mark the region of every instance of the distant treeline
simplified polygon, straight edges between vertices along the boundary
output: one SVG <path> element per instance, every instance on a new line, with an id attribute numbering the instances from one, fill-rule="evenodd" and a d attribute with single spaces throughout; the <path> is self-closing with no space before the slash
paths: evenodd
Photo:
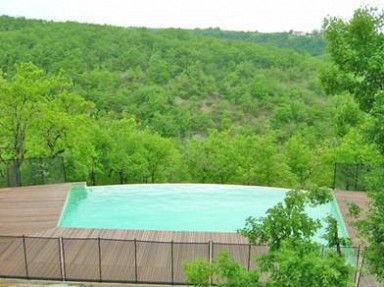
<path id="1" fill-rule="evenodd" d="M 292 49 L 298 52 L 307 53 L 313 56 L 324 56 L 325 54 L 327 45 L 325 40 L 319 31 L 314 31 L 311 33 L 306 33 L 293 31 L 285 32 L 268 33 L 254 32 L 225 31 L 218 28 L 213 28 L 209 29 L 197 29 L 193 30 L 193 33 L 198 35 L 211 36 L 224 39 L 247 41 L 263 45 L 289 49 Z"/>

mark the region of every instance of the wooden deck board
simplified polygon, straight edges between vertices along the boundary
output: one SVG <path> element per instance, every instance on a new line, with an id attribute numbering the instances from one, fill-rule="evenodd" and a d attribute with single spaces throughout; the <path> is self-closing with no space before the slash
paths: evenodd
<path id="1" fill-rule="evenodd" d="M 345 191 L 336 190 L 334 193 L 341 213 L 348 232 L 351 239 L 354 245 L 357 246 L 362 243 L 358 236 L 357 231 L 353 224 L 356 220 L 349 214 L 349 210 L 348 203 L 354 203 L 358 205 L 361 209 L 361 216 L 364 217 L 368 209 L 369 205 L 369 198 L 365 192 Z"/>
<path id="2" fill-rule="evenodd" d="M 0 189 L 0 235 L 28 235 L 51 228 L 56 227 L 59 218 L 67 196 L 72 184 L 53 184 L 55 185 L 34 186 Z"/>
<path id="3" fill-rule="evenodd" d="M 347 191 L 336 190 L 334 193 L 337 200 L 338 205 L 348 232 L 353 243 L 356 246 L 360 244 L 365 244 L 358 236 L 358 232 L 353 223 L 356 221 L 349 213 L 348 203 L 353 203 L 358 205 L 361 209 L 361 216 L 363 219 L 369 207 L 369 198 L 365 192 Z M 364 272 L 362 275 L 359 287 L 377 287 L 382 286 L 377 280 L 375 276 L 368 274 Z"/>

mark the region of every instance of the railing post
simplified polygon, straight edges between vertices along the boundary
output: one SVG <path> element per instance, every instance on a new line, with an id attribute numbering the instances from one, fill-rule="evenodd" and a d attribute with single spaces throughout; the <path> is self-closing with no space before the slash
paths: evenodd
<path id="1" fill-rule="evenodd" d="M 172 239 L 171 244 L 171 282 L 173 286 L 174 284 L 174 243 Z"/>
<path id="2" fill-rule="evenodd" d="M 355 283 L 357 284 L 354 286 L 359 287 L 360 285 L 361 275 L 361 271 L 364 266 L 365 257 L 365 253 L 364 251 L 361 262 L 360 267 L 357 274 L 357 279 Z"/>
<path id="3" fill-rule="evenodd" d="M 337 169 L 337 165 L 336 161 L 334 165 L 334 169 L 333 184 L 333 189 L 337 188 L 336 187 L 336 179 Z"/>
<path id="4" fill-rule="evenodd" d="M 58 241 L 58 248 L 59 262 L 60 274 L 62 282 L 64 280 L 63 275 L 63 270 L 62 259 L 62 255 L 61 246 L 60 237 L 57 237 Z"/>
<path id="5" fill-rule="evenodd" d="M 25 235 L 23 235 L 22 238 L 23 245 L 24 257 L 25 264 L 26 278 L 29 279 L 29 272 L 28 267 L 27 256 L 26 243 L 25 239 Z"/>
<path id="6" fill-rule="evenodd" d="M 358 266 L 360 259 L 361 247 L 362 246 L 358 245 L 357 256 L 357 260 L 356 265 L 358 268 Z"/>
<path id="7" fill-rule="evenodd" d="M 248 247 L 248 268 L 247 266 L 248 271 L 250 271 L 250 267 L 251 257 L 251 244 L 249 244 Z"/>
<path id="8" fill-rule="evenodd" d="M 211 265 L 213 261 L 214 251 L 214 242 L 212 241 L 210 241 L 210 247 L 209 258 L 209 262 Z M 212 275 L 210 279 L 211 285 L 213 285 L 213 277 Z"/>
<path id="9" fill-rule="evenodd" d="M 361 247 L 362 246 L 358 245 L 357 255 L 356 264 L 355 280 L 355 284 L 356 283 L 358 279 L 359 269 L 360 255 L 361 251 Z"/>
<path id="10" fill-rule="evenodd" d="M 45 184 L 45 179 L 43 165 L 43 158 L 41 157 L 39 157 L 39 159 L 41 174 L 42 184 Z"/>
<path id="11" fill-rule="evenodd" d="M 65 253 L 64 238 L 62 237 L 60 237 L 61 243 L 62 254 L 63 262 L 63 278 L 65 282 L 66 279 L 66 266 L 65 257 Z"/>
<path id="12" fill-rule="evenodd" d="M 62 161 L 62 165 L 63 171 L 64 182 L 67 182 L 67 178 L 66 171 L 65 162 L 63 157 L 61 157 Z"/>
<path id="13" fill-rule="evenodd" d="M 101 240 L 99 236 L 98 239 L 98 246 L 99 262 L 99 281 L 102 282 L 102 269 L 101 254 Z"/>
<path id="14" fill-rule="evenodd" d="M 135 282 L 138 283 L 138 273 L 137 258 L 137 241 L 135 237 L 134 242 L 134 253 L 135 269 Z"/>
<path id="15" fill-rule="evenodd" d="M 210 241 L 209 244 L 209 263 L 212 263 L 213 261 L 214 246 L 214 242 L 212 241 Z"/>

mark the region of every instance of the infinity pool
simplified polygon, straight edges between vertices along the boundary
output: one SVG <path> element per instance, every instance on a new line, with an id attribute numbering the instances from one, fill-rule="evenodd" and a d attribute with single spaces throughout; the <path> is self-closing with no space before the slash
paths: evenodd
<path id="1" fill-rule="evenodd" d="M 279 188 L 256 187 L 228 185 L 198 184 L 144 184 L 140 185 L 130 185 L 87 187 L 74 186 L 71 191 L 59 223 L 59 227 L 98 228 L 122 229 L 168 230 L 179 231 L 200 231 L 233 232 L 244 226 L 245 219 L 250 216 L 263 217 L 268 208 L 283 200 L 288 190 Z M 330 214 L 338 218 L 342 233 L 346 235 L 341 216 L 335 202 L 307 209 L 307 211 L 312 218 L 321 219 Z"/>

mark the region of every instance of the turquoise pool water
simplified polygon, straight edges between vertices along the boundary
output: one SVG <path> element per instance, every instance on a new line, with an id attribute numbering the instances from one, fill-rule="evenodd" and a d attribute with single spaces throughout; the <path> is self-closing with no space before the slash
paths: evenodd
<path id="1" fill-rule="evenodd" d="M 141 185 L 130 185 L 87 187 L 74 186 L 71 191 L 58 226 L 65 227 L 96 228 L 125 229 L 167 230 L 182 231 L 202 231 L 233 232 L 244 226 L 245 219 L 249 216 L 263 217 L 268 208 L 283 200 L 288 190 L 279 188 L 224 185 L 198 184 L 145 184 Z M 308 208 L 307 211 L 312 218 L 321 219 L 331 214 L 338 218 L 340 226 L 344 233 L 343 223 L 337 207 L 334 202 L 313 208 Z"/>

